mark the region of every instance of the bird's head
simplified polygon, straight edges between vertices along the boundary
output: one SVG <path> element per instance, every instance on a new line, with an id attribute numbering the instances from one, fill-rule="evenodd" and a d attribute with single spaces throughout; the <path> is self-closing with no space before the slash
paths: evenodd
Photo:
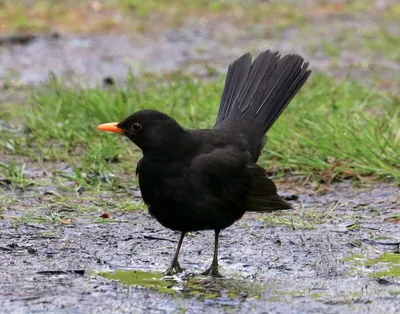
<path id="1" fill-rule="evenodd" d="M 153 110 L 141 110 L 131 115 L 121 122 L 107 123 L 99 125 L 96 129 L 100 130 L 124 134 L 126 136 L 143 151 L 144 154 L 161 155 L 169 154 L 171 151 L 175 150 L 175 152 L 180 150 L 180 146 L 184 145 L 188 134 L 174 119 L 163 113 Z"/>

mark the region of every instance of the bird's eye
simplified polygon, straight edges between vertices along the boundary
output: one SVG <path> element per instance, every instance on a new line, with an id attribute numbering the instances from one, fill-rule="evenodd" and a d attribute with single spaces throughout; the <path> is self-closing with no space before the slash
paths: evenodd
<path id="1" fill-rule="evenodd" d="M 131 129 L 135 132 L 137 132 L 141 131 L 142 127 L 143 126 L 139 123 L 133 123 L 131 128 L 133 128 Z"/>

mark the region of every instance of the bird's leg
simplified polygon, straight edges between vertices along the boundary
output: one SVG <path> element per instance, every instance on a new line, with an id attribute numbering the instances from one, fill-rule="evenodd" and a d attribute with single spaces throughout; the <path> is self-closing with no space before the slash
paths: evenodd
<path id="1" fill-rule="evenodd" d="M 213 259 L 211 265 L 206 271 L 201 274 L 203 275 L 209 275 L 213 277 L 222 277 L 218 270 L 218 243 L 220 230 L 215 230 L 215 242 Z"/>
<path id="2" fill-rule="evenodd" d="M 170 276 L 175 275 L 173 274 L 179 273 L 183 271 L 183 268 L 180 267 L 178 260 L 178 258 L 181 246 L 186 233 L 185 232 L 181 232 L 180 238 L 178 244 L 172 261 L 170 266 L 164 273 L 165 275 Z"/>

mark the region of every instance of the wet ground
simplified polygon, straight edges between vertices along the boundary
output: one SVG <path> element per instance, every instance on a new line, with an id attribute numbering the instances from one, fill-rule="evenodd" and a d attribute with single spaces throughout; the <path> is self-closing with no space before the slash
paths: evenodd
<path id="1" fill-rule="evenodd" d="M 272 215 L 249 213 L 241 220 L 222 233 L 220 245 L 220 266 L 225 278 L 216 280 L 198 276 L 211 262 L 213 232 L 193 233 L 186 237 L 180 259 L 187 271 L 177 278 L 164 278 L 161 272 L 167 268 L 179 235 L 163 228 L 144 210 L 114 212 L 111 204 L 140 201 L 137 191 L 133 189 L 134 194 L 103 192 L 99 194 L 83 193 L 79 195 L 70 195 L 46 188 L 29 188 L 22 192 L 12 191 L 17 200 L 5 204 L 4 219 L 0 221 L 0 271 L 1 275 L 0 312 L 15 313 L 39 313 L 46 312 L 69 313 L 119 312 L 190 313 L 208 312 L 293 313 L 396 313 L 399 309 L 400 283 L 399 279 L 400 261 L 400 222 L 399 218 L 400 198 L 398 186 L 379 185 L 354 189 L 350 183 L 342 183 L 318 192 L 311 186 L 296 188 L 281 185 L 281 191 L 300 196 L 295 203 L 296 211 Z M 111 218 L 100 218 L 106 212 L 112 212 Z M 60 202 L 60 197 L 67 197 L 71 202 Z"/>
<path id="2" fill-rule="evenodd" d="M 316 16 L 302 25 L 294 27 L 277 28 L 268 24 L 235 25 L 229 19 L 205 24 L 197 20 L 189 21 L 182 27 L 157 33 L 150 36 L 136 33 L 128 34 L 120 34 L 75 36 L 55 34 L 41 34 L 19 40 L 4 40 L 0 48 L 0 80 L 12 85 L 38 84 L 48 81 L 50 72 L 69 81 L 85 81 L 91 85 L 101 83 L 104 79 L 109 77 L 121 82 L 125 80 L 130 69 L 134 74 L 146 72 L 161 73 L 180 71 L 205 77 L 225 70 L 228 64 L 240 55 L 248 51 L 255 53 L 268 49 L 278 50 L 284 53 L 299 53 L 312 63 L 313 70 L 327 72 L 339 77 L 349 76 L 364 81 L 370 81 L 377 78 L 386 81 L 389 86 L 399 78 L 400 66 L 400 49 L 396 40 L 400 35 L 400 24 L 382 20 L 379 15 L 366 17 L 360 16 L 355 18 L 340 14 L 333 16 Z M 375 39 L 376 34 L 383 34 L 379 41 Z"/>
<path id="3" fill-rule="evenodd" d="M 343 183 L 317 189 L 314 185 L 290 183 L 280 184 L 280 192 L 300 196 L 294 203 L 297 211 L 270 215 L 249 213 L 241 220 L 222 233 L 220 247 L 220 263 L 225 279 L 211 280 L 197 275 L 211 263 L 213 232 L 193 233 L 186 238 L 181 254 L 181 265 L 187 269 L 181 277 L 165 278 L 160 273 L 168 267 L 179 235 L 163 228 L 143 210 L 129 210 L 123 208 L 141 201 L 133 187 L 128 190 L 135 195 L 122 192 L 96 192 L 68 193 L 53 184 L 19 188 L 0 178 L 0 187 L 5 191 L 0 200 L 0 313 L 113 313 L 118 312 L 141 313 L 234 313 L 238 312 L 261 313 L 397 313 L 400 308 L 400 202 L 399 187 L 393 184 L 378 184 L 364 187 Z M 341 15 L 316 17 L 301 26 L 278 29 L 266 24 L 236 25 L 227 20 L 205 24 L 189 19 L 183 27 L 167 30 L 150 37 L 139 34 L 82 36 L 41 34 L 25 41 L 0 41 L 0 87 L 36 85 L 48 81 L 50 71 L 69 81 L 86 81 L 89 85 L 100 84 L 107 76 L 124 83 L 129 66 L 134 73 L 181 71 L 207 77 L 225 69 L 227 64 L 239 55 L 249 50 L 255 52 L 269 48 L 285 53 L 296 52 L 310 59 L 313 70 L 328 72 L 336 76 L 351 76 L 364 82 L 378 78 L 388 87 L 398 91 L 400 49 L 382 41 L 380 50 L 370 42 L 374 34 L 382 30 L 394 38 L 400 35 L 399 23 L 384 23 L 377 14 L 366 18 Z M 36 177 L 52 177 L 51 170 L 43 176 L 43 169 L 27 164 L 27 174 Z M 340 42 L 340 49 L 331 43 Z"/>

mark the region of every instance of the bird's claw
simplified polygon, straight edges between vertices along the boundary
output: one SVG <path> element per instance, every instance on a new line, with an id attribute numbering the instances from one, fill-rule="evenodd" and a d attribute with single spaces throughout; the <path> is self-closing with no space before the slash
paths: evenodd
<path id="1" fill-rule="evenodd" d="M 170 266 L 164 273 L 164 275 L 168 276 L 172 276 L 178 273 L 180 273 L 184 271 L 184 269 L 179 265 L 178 261 L 174 262 L 170 265 Z"/>
<path id="2" fill-rule="evenodd" d="M 207 270 L 200 274 L 204 276 L 209 276 L 217 278 L 224 277 L 219 273 L 218 268 L 218 266 L 216 265 L 211 265 Z"/>

